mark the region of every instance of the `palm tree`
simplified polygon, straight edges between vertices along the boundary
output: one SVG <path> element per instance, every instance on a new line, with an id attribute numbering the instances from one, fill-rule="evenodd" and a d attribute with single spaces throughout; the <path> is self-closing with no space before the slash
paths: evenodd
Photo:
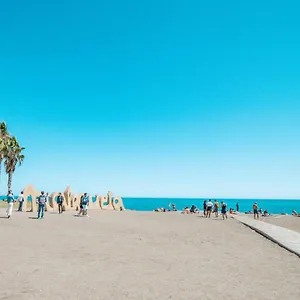
<path id="1" fill-rule="evenodd" d="M 12 137 L 8 139 L 7 144 L 7 145 L 4 150 L 4 155 L 5 163 L 4 161 L 6 172 L 8 175 L 8 191 L 12 190 L 11 189 L 12 180 L 12 176 L 15 171 L 17 164 L 21 165 L 24 159 L 24 154 L 23 156 L 22 151 L 26 148 L 20 147 L 20 146 L 16 138 L 17 137 Z"/>
<path id="2" fill-rule="evenodd" d="M 7 142 L 9 138 L 9 134 L 8 132 L 6 123 L 3 121 L 1 122 L 0 123 L 0 178 L 1 180 L 2 164 L 4 158 L 4 154 L 6 151 Z"/>

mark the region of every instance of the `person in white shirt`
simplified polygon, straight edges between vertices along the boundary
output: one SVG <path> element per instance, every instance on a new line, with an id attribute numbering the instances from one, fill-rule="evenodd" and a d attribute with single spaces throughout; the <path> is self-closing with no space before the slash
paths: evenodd
<path id="1" fill-rule="evenodd" d="M 210 218 L 213 206 L 213 204 L 211 200 L 210 199 L 207 203 L 207 210 L 206 219 L 207 217 Z"/>
<path id="2" fill-rule="evenodd" d="M 22 190 L 18 198 L 19 206 L 18 211 L 21 212 L 22 210 L 23 205 L 24 201 L 24 197 L 23 192 Z"/>
<path id="3" fill-rule="evenodd" d="M 9 191 L 7 197 L 8 208 L 7 209 L 7 217 L 10 218 L 12 214 L 13 209 L 13 205 L 15 201 L 14 199 L 14 195 L 13 195 L 12 191 Z"/>

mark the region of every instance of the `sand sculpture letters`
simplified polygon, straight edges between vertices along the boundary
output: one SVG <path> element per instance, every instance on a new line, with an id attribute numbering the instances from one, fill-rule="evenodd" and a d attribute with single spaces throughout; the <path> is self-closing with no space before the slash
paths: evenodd
<path id="1" fill-rule="evenodd" d="M 113 193 L 109 191 L 106 196 L 98 196 L 100 195 L 89 196 L 89 202 L 88 209 L 111 210 L 125 210 L 122 198 L 118 196 L 113 196 Z M 33 185 L 29 185 L 24 188 L 24 196 L 23 211 L 37 211 L 37 207 L 36 198 L 40 195 L 40 191 L 36 190 Z M 71 187 L 67 187 L 65 191 L 61 192 L 64 197 L 64 210 L 79 210 L 80 199 L 83 194 L 84 193 L 74 194 L 73 195 Z M 46 211 L 53 210 L 58 210 L 58 206 L 56 200 L 60 192 L 54 192 L 49 195 L 49 200 L 46 207 Z"/>

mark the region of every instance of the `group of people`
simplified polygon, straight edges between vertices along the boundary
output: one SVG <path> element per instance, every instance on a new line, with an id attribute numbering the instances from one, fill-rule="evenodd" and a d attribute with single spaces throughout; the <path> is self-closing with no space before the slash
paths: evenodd
<path id="1" fill-rule="evenodd" d="M 7 216 L 9 219 L 12 215 L 14 202 L 18 202 L 19 203 L 18 212 L 22 212 L 23 208 L 23 204 L 25 200 L 23 190 L 20 194 L 16 200 L 12 191 L 9 191 L 6 199 L 8 204 L 7 212 Z M 36 202 L 38 206 L 38 212 L 37 219 L 43 219 L 46 206 L 50 201 L 50 199 L 49 194 L 42 191 L 39 197 L 37 197 Z M 87 208 L 89 204 L 89 197 L 87 193 L 83 193 L 85 194 L 81 196 L 80 201 L 80 206 L 79 204 L 80 209 L 78 215 L 79 216 L 88 216 L 87 213 Z M 59 214 L 62 214 L 64 210 L 64 196 L 60 193 L 59 193 L 56 200 L 58 206 L 58 210 Z"/>
<path id="2" fill-rule="evenodd" d="M 219 217 L 219 210 L 220 206 L 218 201 L 216 199 L 213 203 L 212 200 L 207 200 L 209 201 L 204 200 L 203 205 L 203 209 L 204 215 L 206 218 L 210 218 L 212 213 L 214 213 L 217 218 Z M 226 203 L 222 201 L 221 204 L 221 213 L 223 220 L 227 219 L 228 218 L 227 213 L 227 205 Z"/>
<path id="3" fill-rule="evenodd" d="M 203 209 L 204 217 L 209 218 L 210 218 L 212 213 L 215 214 L 215 217 L 219 218 L 219 209 L 220 211 L 222 216 L 224 220 L 228 218 L 227 213 L 227 204 L 223 201 L 222 201 L 220 206 L 219 203 L 216 199 L 213 203 L 212 200 L 205 200 L 203 203 Z M 182 214 L 199 214 L 201 210 L 194 205 L 190 206 L 192 207 L 188 207 L 188 206 L 183 209 Z M 175 204 L 170 203 L 172 204 L 169 204 L 169 209 L 161 208 L 157 208 L 153 211 L 160 212 L 177 211 Z M 235 213 L 234 209 L 230 209 L 230 214 L 231 214 Z M 237 203 L 237 207 L 238 209 L 238 205 Z"/>
<path id="4" fill-rule="evenodd" d="M 258 204 L 256 201 L 253 205 L 253 211 L 254 219 L 259 219 L 260 214 L 263 218 L 264 217 L 270 216 L 270 215 L 267 209 L 263 210 L 258 208 Z"/>
<path id="5" fill-rule="evenodd" d="M 16 200 L 14 195 L 12 191 L 10 190 L 8 193 L 6 200 L 8 204 L 7 212 L 7 216 L 9 219 L 12 215 L 14 202 L 18 201 L 17 202 L 19 203 L 18 210 L 20 213 L 23 210 L 24 196 L 22 191 Z"/>
<path id="6" fill-rule="evenodd" d="M 189 208 L 190 207 L 186 207 L 183 209 L 183 213 L 186 214 L 196 214 L 200 212 L 200 210 L 194 205 L 193 205 Z"/>
<path id="7" fill-rule="evenodd" d="M 227 205 L 223 200 L 220 205 L 217 200 L 212 201 L 211 199 L 209 200 L 204 200 L 203 205 L 203 213 L 205 218 L 210 218 L 213 213 L 217 219 L 219 217 L 219 213 L 220 211 L 222 217 L 224 220 L 228 218 L 227 212 L 231 215 L 237 214 L 239 211 L 239 207 L 240 209 L 239 203 L 236 203 L 236 210 L 232 209 L 234 208 L 227 209 Z M 267 210 L 265 210 L 259 209 L 258 204 L 259 203 L 255 202 L 252 207 L 252 211 L 246 212 L 246 214 L 252 214 L 254 215 L 254 219 L 258 219 L 261 217 L 259 216 L 265 217 L 270 216 L 270 215 Z M 198 209 L 194 204 L 190 207 L 187 206 L 183 208 L 182 214 L 198 214 L 200 213 L 200 209 Z M 154 210 L 158 212 L 177 211 L 175 204 L 170 203 L 169 205 L 169 209 L 162 208 L 158 208 Z M 299 216 L 300 216 L 300 214 L 294 212 L 294 215 Z"/>
<path id="8" fill-rule="evenodd" d="M 211 216 L 211 214 L 215 214 L 215 217 L 219 218 L 219 212 L 220 206 L 217 200 L 216 199 L 213 203 L 212 200 L 204 200 L 203 205 L 203 213 L 205 218 L 210 218 Z M 189 208 L 190 207 L 185 207 L 183 211 L 183 214 L 196 214 L 200 213 L 200 209 L 199 209 L 194 205 L 193 205 Z M 228 218 L 227 213 L 227 205 L 225 202 L 221 202 L 221 214 L 224 220 Z"/>
<path id="9" fill-rule="evenodd" d="M 170 208 L 158 207 L 153 211 L 158 212 L 166 212 L 177 211 L 176 205 L 173 203 L 169 203 L 169 207 Z"/>
<path id="10" fill-rule="evenodd" d="M 250 210 L 247 212 L 244 213 L 247 214 L 252 214 L 250 215 L 254 214 L 252 215 L 255 217 L 253 218 L 258 220 L 260 217 L 260 216 L 262 217 L 266 217 L 271 216 L 271 215 L 266 208 L 265 210 L 264 210 L 260 208 L 259 210 L 258 204 L 256 201 L 252 206 L 252 210 Z"/>

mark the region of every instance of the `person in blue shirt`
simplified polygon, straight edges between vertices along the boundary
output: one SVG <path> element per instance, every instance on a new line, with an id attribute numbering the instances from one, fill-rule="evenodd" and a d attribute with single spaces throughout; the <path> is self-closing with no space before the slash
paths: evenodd
<path id="1" fill-rule="evenodd" d="M 89 198 L 87 194 L 88 193 L 84 193 L 84 194 L 81 201 L 82 210 L 82 214 L 87 216 L 87 207 L 89 203 Z"/>
<path id="2" fill-rule="evenodd" d="M 7 217 L 10 218 L 12 214 L 14 201 L 15 201 L 14 196 L 11 190 L 8 192 L 7 199 L 8 206 L 7 211 Z"/>
<path id="3" fill-rule="evenodd" d="M 40 196 L 39 196 L 37 200 L 38 206 L 38 219 L 43 219 L 44 217 L 45 206 L 47 202 L 47 198 L 44 192 L 42 191 Z"/>

